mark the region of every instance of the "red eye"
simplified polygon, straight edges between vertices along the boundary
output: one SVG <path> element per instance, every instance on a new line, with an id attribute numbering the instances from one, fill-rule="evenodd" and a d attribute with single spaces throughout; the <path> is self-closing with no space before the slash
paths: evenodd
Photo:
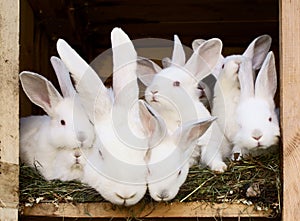
<path id="1" fill-rule="evenodd" d="M 174 81 L 173 84 L 173 86 L 177 87 L 180 86 L 180 82 L 178 81 Z"/>
<path id="2" fill-rule="evenodd" d="M 62 120 L 60 122 L 62 126 L 63 124 L 63 126 L 67 124 L 64 122 L 66 121 Z"/>
<path id="3" fill-rule="evenodd" d="M 271 121 L 272 123 L 272 117 L 271 117 L 268 119 L 270 123 Z"/>

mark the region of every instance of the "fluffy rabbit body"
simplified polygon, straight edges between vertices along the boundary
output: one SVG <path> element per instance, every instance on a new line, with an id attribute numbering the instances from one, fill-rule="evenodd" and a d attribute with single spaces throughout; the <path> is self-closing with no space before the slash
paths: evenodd
<path id="1" fill-rule="evenodd" d="M 214 75 L 217 76 L 217 81 L 214 88 L 214 96 L 212 110 L 212 115 L 217 117 L 217 122 L 224 133 L 229 142 L 232 144 L 234 138 L 239 129 L 239 126 L 236 117 L 237 110 L 240 100 L 240 83 L 239 76 L 246 73 L 240 73 L 240 67 L 242 62 L 250 63 L 247 70 L 243 71 L 254 76 L 256 72 L 260 68 L 267 54 L 271 44 L 271 38 L 267 35 L 263 35 L 254 39 L 242 55 L 233 55 L 220 59 L 218 66 L 218 68 L 214 70 Z"/>
<path id="2" fill-rule="evenodd" d="M 59 40 L 57 44 L 57 49 L 60 56 L 69 69 L 75 82 L 75 86 L 88 113 L 95 127 L 99 139 L 96 140 L 94 154 L 91 154 L 88 160 L 83 181 L 96 189 L 107 200 L 115 204 L 129 206 L 137 203 L 144 195 L 147 189 L 146 181 L 147 173 L 147 169 L 144 158 L 147 148 L 147 137 L 142 131 L 142 126 L 137 103 L 138 97 L 138 89 L 136 73 L 137 55 L 132 43 L 126 34 L 120 28 L 115 28 L 111 34 L 113 54 L 113 90 L 106 88 L 96 73 L 65 41 Z"/>
<path id="3" fill-rule="evenodd" d="M 44 77 L 35 73 L 29 72 L 21 72 L 20 78 L 24 91 L 31 101 L 37 105 L 43 108 L 48 115 L 40 116 L 32 116 L 21 118 L 20 123 L 20 153 L 21 161 L 31 166 L 36 166 L 41 173 L 47 180 L 54 179 L 68 179 L 65 175 L 69 175 L 70 171 L 69 168 L 59 168 L 62 162 L 56 159 L 59 152 L 64 149 L 73 150 L 79 148 L 90 148 L 94 141 L 94 129 L 80 103 L 76 97 L 69 94 L 62 97 L 52 84 Z M 76 163 L 75 158 L 73 163 Z"/>
<path id="4" fill-rule="evenodd" d="M 147 86 L 145 93 L 145 97 L 147 101 L 161 116 L 165 121 L 169 132 L 172 133 L 184 124 L 188 122 L 211 117 L 210 113 L 199 100 L 199 95 L 198 82 L 204 77 L 209 74 L 216 64 L 221 53 L 222 43 L 219 39 L 211 39 L 200 45 L 187 62 L 185 62 L 185 55 L 180 40 L 175 35 L 174 44 L 174 48 L 172 58 L 172 64 L 166 68 L 155 74 L 143 74 L 140 78 Z M 195 164 L 198 160 L 201 151 L 201 163 L 207 165 L 213 170 L 219 172 L 224 172 L 227 167 L 222 158 L 223 154 L 218 150 L 226 151 L 228 145 L 221 132 L 217 124 L 213 122 L 211 128 L 208 129 L 199 140 L 190 162 L 191 165 Z M 220 145 L 227 146 L 220 150 Z M 158 68 L 153 68 L 154 72 Z M 212 133 L 216 134 L 212 138 Z"/>
<path id="5" fill-rule="evenodd" d="M 251 63 L 249 60 L 241 61 L 239 77 L 241 89 L 240 101 L 237 107 L 236 116 L 236 120 L 239 128 L 233 139 L 233 153 L 238 153 L 239 157 L 252 151 L 258 149 L 265 149 L 278 143 L 280 134 L 278 119 L 276 115 L 274 98 L 277 87 L 277 77 L 274 57 L 273 52 L 269 52 L 258 74 L 254 85 L 253 75 L 247 71 L 251 68 Z"/>

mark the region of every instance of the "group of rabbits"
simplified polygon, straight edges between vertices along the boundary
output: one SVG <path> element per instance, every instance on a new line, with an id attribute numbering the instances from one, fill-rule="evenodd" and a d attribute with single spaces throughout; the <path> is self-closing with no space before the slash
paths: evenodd
<path id="1" fill-rule="evenodd" d="M 197 40 L 193 41 L 193 53 L 188 60 L 179 38 L 175 34 L 172 57 L 163 59 L 162 68 L 149 59 L 138 56 L 133 43 L 122 29 L 114 28 L 111 33 L 111 40 L 113 56 L 113 79 L 112 88 L 107 88 L 92 67 L 73 49 L 62 39 L 57 40 L 57 50 L 60 57 L 51 57 L 51 62 L 57 77 L 62 94 L 44 77 L 38 74 L 26 71 L 20 72 L 20 79 L 24 92 L 33 103 L 43 108 L 47 115 L 25 117 L 20 119 L 20 157 L 22 162 L 36 168 L 47 180 L 58 179 L 63 181 L 78 180 L 93 187 L 107 200 L 114 204 L 129 206 L 135 204 L 142 199 L 147 190 L 155 201 L 167 201 L 173 199 L 186 179 L 190 166 L 197 164 L 205 165 L 215 172 L 222 173 L 227 169 L 224 159 L 231 158 L 236 160 L 256 149 L 265 149 L 278 143 L 280 133 L 278 119 L 275 110 L 274 96 L 277 88 L 277 81 L 274 54 L 270 52 L 271 38 L 266 34 L 255 39 L 242 55 L 221 56 L 222 44 L 221 39 Z M 217 79 L 214 88 L 210 88 L 200 80 L 211 74 Z M 145 99 L 139 99 L 139 90 L 138 79 L 146 85 Z"/>

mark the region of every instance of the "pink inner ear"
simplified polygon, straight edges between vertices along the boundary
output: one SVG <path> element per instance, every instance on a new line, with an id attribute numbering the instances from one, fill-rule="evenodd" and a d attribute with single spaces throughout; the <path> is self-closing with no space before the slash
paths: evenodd
<path id="1" fill-rule="evenodd" d="M 49 98 L 50 97 L 44 94 L 40 94 L 39 96 L 34 96 L 36 97 L 35 100 L 40 100 L 42 104 L 43 103 L 46 104 L 50 109 L 51 107 L 51 103 Z"/>
<path id="2" fill-rule="evenodd" d="M 173 84 L 174 87 L 176 87 L 180 86 L 180 82 L 178 81 L 174 81 Z"/>

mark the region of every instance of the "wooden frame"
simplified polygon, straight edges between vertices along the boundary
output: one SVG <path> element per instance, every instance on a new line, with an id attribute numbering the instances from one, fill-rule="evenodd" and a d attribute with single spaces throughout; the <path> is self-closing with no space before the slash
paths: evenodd
<path id="1" fill-rule="evenodd" d="M 18 219 L 18 147 L 19 136 L 18 132 L 19 106 L 19 85 L 18 81 L 19 65 L 19 44 L 20 2 L 17 0 L 12 1 L 0 1 L 0 38 L 1 42 L 0 51 L 0 94 L 1 98 L 0 105 L 0 220 L 12 221 Z M 300 76 L 300 17 L 299 13 L 300 7 L 300 1 L 292 1 L 280 0 L 280 67 L 281 123 L 283 147 L 283 221 L 294 220 L 298 215 L 300 200 L 300 187 L 299 183 L 300 171 L 300 134 L 299 130 L 300 126 L 300 100 L 296 98 L 299 96 Z M 152 217 L 162 217 L 159 213 L 163 213 L 165 217 L 173 217 L 177 216 L 179 211 L 181 216 L 193 217 L 197 217 L 200 212 L 202 217 L 206 217 L 219 215 L 228 217 L 253 216 L 257 217 L 269 215 L 265 213 L 256 213 L 241 205 L 229 204 L 214 205 L 212 207 L 199 203 L 186 203 L 182 205 L 174 203 L 175 204 L 161 205 L 157 206 Z M 89 214 L 85 215 L 86 207 L 90 208 L 90 215 L 97 217 L 106 217 L 111 214 L 106 212 L 114 209 L 107 204 L 80 204 L 76 205 L 70 204 L 62 204 L 63 210 L 55 210 L 52 205 L 40 204 L 34 212 L 32 208 L 27 208 L 23 210 L 25 215 L 39 215 L 42 210 L 44 215 L 52 216 L 79 217 L 90 217 Z M 126 216 L 127 212 L 121 211 L 115 213 L 116 217 Z M 194 208 L 200 209 L 196 213 Z M 151 208 L 147 208 L 146 213 Z M 246 211 L 246 213 L 241 213 L 241 211 Z"/>
<path id="2" fill-rule="evenodd" d="M 18 82 L 19 62 L 19 1 L 0 1 L 0 38 L 1 42 L 0 51 L 0 94 L 1 98 L 0 103 L 0 220 L 15 221 L 18 217 L 18 205 L 19 169 L 19 164 L 18 160 L 19 151 L 18 147 L 19 143 L 19 124 L 18 120 L 19 116 L 19 86 Z"/>
<path id="3" fill-rule="evenodd" d="M 300 100 L 295 97 L 299 91 L 300 81 L 300 49 L 299 45 L 300 41 L 300 16 L 299 12 L 300 6 L 300 1 L 292 1 L 280 0 L 280 43 L 280 72 L 281 112 L 281 124 L 283 147 L 283 221 L 294 220 L 299 216 L 300 194 L 300 185 L 299 187 L 300 172 L 299 168 L 300 166 L 300 137 L 299 128 L 300 106 Z"/>

